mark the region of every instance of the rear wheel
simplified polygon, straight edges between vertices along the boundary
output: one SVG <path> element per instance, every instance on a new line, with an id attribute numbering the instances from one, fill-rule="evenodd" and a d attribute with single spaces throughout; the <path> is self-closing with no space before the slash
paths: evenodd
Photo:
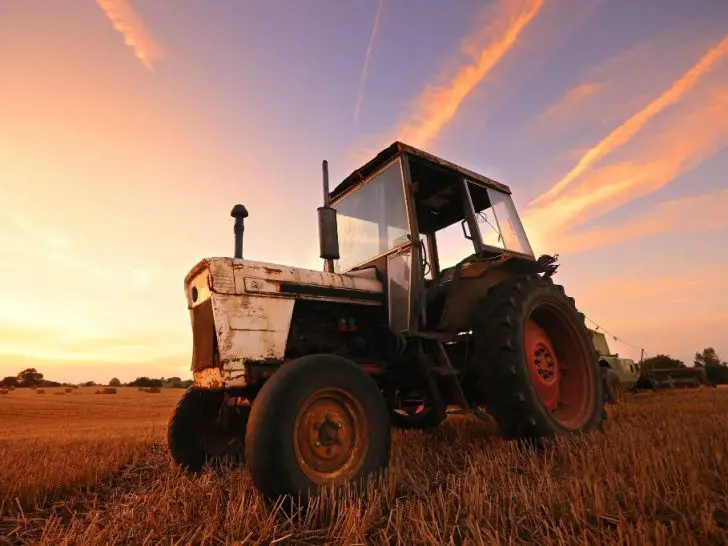
<path id="1" fill-rule="evenodd" d="M 287 494 L 294 496 L 313 494 L 322 486 L 337 486 L 349 481 L 356 481 L 387 466 L 390 452 L 390 426 L 389 413 L 384 399 L 375 382 L 359 366 L 344 358 L 332 355 L 308 355 L 284 365 L 266 382 L 254 401 L 246 436 L 246 459 L 255 485 L 269 500 Z"/>
<path id="2" fill-rule="evenodd" d="M 476 318 L 475 332 L 475 359 L 473 370 L 479 380 L 479 387 L 485 396 L 489 413 L 494 416 L 505 436 L 514 439 L 539 439 L 563 434 L 580 433 L 601 428 L 603 420 L 603 388 L 595 352 L 582 314 L 577 311 L 573 300 L 565 295 L 562 287 L 553 284 L 550 278 L 529 275 L 509 279 L 491 288 Z"/>

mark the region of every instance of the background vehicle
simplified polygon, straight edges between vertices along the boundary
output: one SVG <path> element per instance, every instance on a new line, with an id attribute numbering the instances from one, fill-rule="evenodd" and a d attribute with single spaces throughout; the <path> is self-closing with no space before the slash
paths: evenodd
<path id="1" fill-rule="evenodd" d="M 632 389 L 638 381 L 639 375 L 639 366 L 631 359 L 620 358 L 618 354 L 612 354 L 604 333 L 589 329 L 590 334 L 595 348 L 598 354 L 599 365 L 603 371 L 607 369 L 611 370 L 606 379 L 607 388 L 609 389 L 608 396 L 613 403 L 620 403 L 624 401 L 624 393 Z"/>
<path id="2" fill-rule="evenodd" d="M 534 257 L 507 186 L 397 141 L 329 191 L 327 165 L 324 161 L 324 205 L 318 209 L 321 256 L 325 261 L 324 272 L 242 260 L 244 206 L 235 206 L 235 258 L 207 258 L 195 265 L 185 279 L 185 290 L 192 321 L 194 386 L 181 400 L 169 426 L 169 447 L 177 463 L 198 471 L 209 457 L 224 456 L 247 461 L 255 485 L 270 499 L 282 494 L 304 495 L 326 485 L 358 480 L 387 467 L 390 447 L 390 426 L 425 429 L 443 422 L 448 404 L 482 417 L 482 406 L 495 418 L 506 438 L 536 441 L 562 434 L 578 434 L 600 428 L 603 418 L 603 390 L 592 341 L 575 304 L 551 278 L 557 267 L 553 256 Z M 453 226 L 467 248 L 453 267 L 442 267 L 439 256 L 443 234 Z"/>

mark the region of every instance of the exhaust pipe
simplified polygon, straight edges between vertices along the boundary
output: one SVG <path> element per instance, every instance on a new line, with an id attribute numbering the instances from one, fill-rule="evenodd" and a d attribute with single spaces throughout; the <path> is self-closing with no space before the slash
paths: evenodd
<path id="1" fill-rule="evenodd" d="M 334 268 L 333 260 L 339 259 L 339 251 L 336 210 L 330 207 L 328 162 L 325 159 L 322 164 L 323 184 L 323 206 L 318 208 L 320 251 L 320 257 L 325 260 L 325 266 L 324 271 L 333 272 Z"/>
<path id="2" fill-rule="evenodd" d="M 244 205 L 240 204 L 236 204 L 231 211 L 231 215 L 235 220 L 234 228 L 235 244 L 234 257 L 237 258 L 242 259 L 243 255 L 243 243 L 244 219 L 248 216 L 248 212 Z"/>

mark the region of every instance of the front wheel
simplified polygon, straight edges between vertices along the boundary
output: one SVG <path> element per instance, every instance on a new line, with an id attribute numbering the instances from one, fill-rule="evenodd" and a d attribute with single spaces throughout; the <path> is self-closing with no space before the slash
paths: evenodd
<path id="1" fill-rule="evenodd" d="M 284 365 L 265 383 L 254 401 L 246 435 L 246 458 L 254 485 L 270 500 L 286 494 L 295 497 L 316 493 L 323 486 L 338 486 L 346 482 L 355 482 L 388 466 L 390 450 L 390 423 L 387 405 L 376 383 L 357 364 L 338 356 L 322 354 L 305 356 Z"/>
<path id="2" fill-rule="evenodd" d="M 479 379 L 478 386 L 485 396 L 489 413 L 493 415 L 506 438 L 538 440 L 558 435 L 581 433 L 602 428 L 604 393 L 594 348 L 584 322 L 584 316 L 577 311 L 573 300 L 565 295 L 562 287 L 553 284 L 552 279 L 534 275 L 525 275 L 506 280 L 490 289 L 475 318 L 475 356 L 473 371 Z"/>

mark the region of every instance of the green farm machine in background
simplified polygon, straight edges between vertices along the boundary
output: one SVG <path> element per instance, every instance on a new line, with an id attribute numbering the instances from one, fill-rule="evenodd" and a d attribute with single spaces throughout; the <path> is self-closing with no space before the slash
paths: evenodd
<path id="1" fill-rule="evenodd" d="M 627 391 L 636 392 L 640 390 L 656 390 L 683 388 L 698 388 L 702 386 L 713 386 L 704 369 L 691 367 L 662 369 L 643 369 L 642 362 L 636 364 L 633 359 L 622 358 L 616 353 L 612 354 L 604 333 L 590 329 L 592 340 L 598 355 L 598 360 L 602 375 L 608 401 L 618 404 L 624 402 L 624 396 Z"/>
<path id="2" fill-rule="evenodd" d="M 605 380 L 607 391 L 607 395 L 613 403 L 621 403 L 624 399 L 624 393 L 629 390 L 633 389 L 638 382 L 639 378 L 639 365 L 635 363 L 632 359 L 620 358 L 618 353 L 611 353 L 606 337 L 603 332 L 589 329 L 594 346 L 598 354 L 599 365 L 605 376 Z"/>

